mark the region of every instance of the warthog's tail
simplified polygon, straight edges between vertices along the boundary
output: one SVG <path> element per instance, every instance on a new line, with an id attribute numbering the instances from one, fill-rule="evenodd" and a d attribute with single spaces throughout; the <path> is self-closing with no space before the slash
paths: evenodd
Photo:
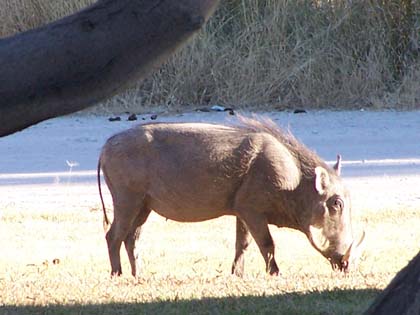
<path id="1" fill-rule="evenodd" d="M 97 173 L 97 180 L 100 198 L 101 200 L 104 218 L 103 221 L 103 227 L 105 232 L 107 232 L 108 231 L 110 226 L 110 222 L 107 215 L 106 210 L 105 204 L 103 198 L 101 187 L 101 180 L 100 176 L 101 166 L 100 159 L 98 160 Z"/>

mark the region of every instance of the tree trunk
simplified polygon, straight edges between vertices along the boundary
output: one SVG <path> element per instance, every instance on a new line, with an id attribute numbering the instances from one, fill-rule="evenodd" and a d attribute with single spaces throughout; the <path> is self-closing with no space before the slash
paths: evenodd
<path id="1" fill-rule="evenodd" d="M 100 0 L 91 6 L 77 13 L 42 27 L 0 40 L 0 137 L 22 129 L 46 119 L 78 111 L 115 94 L 132 82 L 143 78 L 159 65 L 193 34 L 202 27 L 217 6 L 219 0 Z"/>
<path id="2" fill-rule="evenodd" d="M 415 258 L 404 268 L 400 271 L 387 287 L 376 299 L 364 315 L 420 315 L 420 251 Z"/>

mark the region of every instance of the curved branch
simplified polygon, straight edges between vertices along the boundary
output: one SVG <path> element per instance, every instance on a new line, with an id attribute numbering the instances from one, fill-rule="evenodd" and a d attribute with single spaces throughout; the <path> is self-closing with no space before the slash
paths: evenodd
<path id="1" fill-rule="evenodd" d="M 93 5 L 75 14 L 54 22 L 43 27 L 0 40 L 0 137 L 27 127 L 43 120 L 81 110 L 117 93 L 131 82 L 145 77 L 157 66 L 163 62 L 183 43 L 202 27 L 217 6 L 219 0 L 100 0 Z"/>

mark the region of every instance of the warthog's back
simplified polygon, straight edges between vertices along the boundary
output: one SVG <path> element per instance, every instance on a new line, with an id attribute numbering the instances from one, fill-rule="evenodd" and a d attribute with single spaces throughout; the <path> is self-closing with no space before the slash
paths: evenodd
<path id="1" fill-rule="evenodd" d="M 116 189 L 146 194 L 151 208 L 165 217 L 180 221 L 199 221 L 212 218 L 231 213 L 234 195 L 256 158 L 268 144 L 274 145 L 283 156 L 286 161 L 291 160 L 291 156 L 284 146 L 269 134 L 245 129 L 240 127 L 230 127 L 212 124 L 196 123 L 163 123 L 139 126 L 116 135 L 109 139 L 103 149 L 101 157 L 101 164 L 108 184 Z"/>

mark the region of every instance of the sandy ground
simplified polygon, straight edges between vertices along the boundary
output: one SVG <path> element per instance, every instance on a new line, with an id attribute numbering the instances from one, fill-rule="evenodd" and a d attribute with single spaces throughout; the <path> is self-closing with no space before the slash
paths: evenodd
<path id="1" fill-rule="evenodd" d="M 345 112 L 317 111 L 304 114 L 295 114 L 286 112 L 264 113 L 285 129 L 289 129 L 303 142 L 330 163 L 334 162 L 337 152 L 343 156 L 343 177 L 352 194 L 355 209 L 406 207 L 420 209 L 420 112 L 377 112 L 357 111 Z M 138 116 L 139 120 L 132 122 L 127 120 L 127 115 L 121 115 L 122 120 L 117 122 L 109 122 L 106 116 L 72 115 L 47 121 L 5 138 L 0 138 L 0 208 L 9 206 L 46 208 L 59 206 L 70 200 L 81 205 L 99 202 L 95 180 L 95 171 L 100 148 L 110 135 L 134 125 L 151 121 L 150 115 Z M 217 112 L 203 113 L 199 112 L 168 116 L 162 114 L 154 121 L 200 121 L 223 122 L 236 118 L 225 112 Z"/>

